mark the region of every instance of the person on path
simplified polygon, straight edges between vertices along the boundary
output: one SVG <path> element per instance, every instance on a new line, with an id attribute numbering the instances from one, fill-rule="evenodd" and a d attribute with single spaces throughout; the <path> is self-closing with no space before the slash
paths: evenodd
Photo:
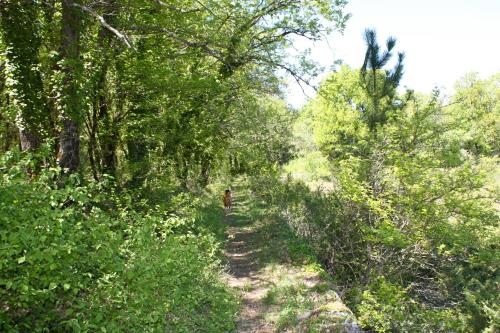
<path id="1" fill-rule="evenodd" d="M 224 207 L 224 211 L 226 214 L 231 210 L 232 202 L 232 195 L 231 191 L 232 190 L 226 189 L 223 197 Z"/>

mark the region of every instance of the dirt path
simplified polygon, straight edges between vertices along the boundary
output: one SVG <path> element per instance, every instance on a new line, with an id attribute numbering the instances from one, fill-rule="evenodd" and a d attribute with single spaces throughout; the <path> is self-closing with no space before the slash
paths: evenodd
<path id="1" fill-rule="evenodd" d="M 331 288 L 331 284 L 326 280 L 317 264 L 298 264 L 292 261 L 282 234 L 283 229 L 269 216 L 265 210 L 249 200 L 252 196 L 246 192 L 236 192 L 233 210 L 223 221 L 228 224 L 227 234 L 228 240 L 226 246 L 225 253 L 229 267 L 228 284 L 239 291 L 241 299 L 241 305 L 236 332 L 243 333 L 302 332 L 361 332 L 353 321 L 353 315 Z"/>
<path id="2" fill-rule="evenodd" d="M 242 305 L 237 326 L 237 332 L 246 333 L 265 333 L 274 331 L 264 318 L 264 314 L 266 314 L 268 306 L 264 304 L 263 300 L 269 289 L 269 282 L 265 280 L 259 272 L 258 244 L 256 242 L 256 232 L 249 228 L 229 226 L 228 234 L 230 238 L 226 251 L 226 255 L 228 259 L 230 267 L 230 275 L 228 281 L 231 286 L 240 290 L 242 301 Z"/>

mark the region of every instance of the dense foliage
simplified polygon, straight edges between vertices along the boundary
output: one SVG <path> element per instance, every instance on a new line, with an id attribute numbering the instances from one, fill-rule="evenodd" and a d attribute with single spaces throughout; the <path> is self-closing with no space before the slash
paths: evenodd
<path id="1" fill-rule="evenodd" d="M 305 178 L 315 188 L 318 177 L 325 186 L 313 194 L 308 186 L 291 183 L 282 188 L 279 200 L 284 216 L 297 233 L 308 239 L 337 282 L 346 288 L 348 299 L 365 327 L 378 331 L 494 331 L 499 328 L 498 301 L 498 235 L 499 225 L 498 202 L 498 122 L 500 118 L 499 87 L 497 77 L 482 81 L 472 74 L 459 82 L 455 95 L 446 102 L 435 92 L 430 96 L 421 96 L 410 91 L 402 95 L 395 93 L 374 96 L 372 85 L 368 90 L 362 73 L 345 66 L 324 80 L 317 97 L 304 108 L 296 126 L 299 160 L 320 154 L 315 160 L 321 167 L 304 171 L 300 163 L 293 162 L 286 169 L 300 179 L 303 173 L 319 172 L 315 175 Z M 373 73 L 382 87 L 389 73 L 379 69 Z M 304 144 L 303 136 L 311 136 L 316 145 Z"/>
<path id="2" fill-rule="evenodd" d="M 16 161 L 16 155 L 9 153 L 2 158 L 1 170 L 6 171 L 0 182 L 0 217 L 2 249 L 0 255 L 1 306 L 0 329 L 5 332 L 28 331 L 50 332 L 113 330 L 189 332 L 198 331 L 212 332 L 232 329 L 237 306 L 235 295 L 220 281 L 219 243 L 214 236 L 221 232 L 211 226 L 213 216 L 207 215 L 209 207 L 203 208 L 201 201 L 185 195 L 172 197 L 170 201 L 152 207 L 133 203 L 137 195 L 132 193 L 115 193 L 107 182 L 92 182 L 82 187 L 76 177 L 71 177 L 72 185 L 61 188 L 53 187 L 52 178 L 59 173 L 57 169 L 44 171 L 36 181 L 27 184 L 22 161 Z"/>
<path id="3" fill-rule="evenodd" d="M 218 191 L 229 184 L 232 176 L 243 173 L 265 173 L 290 159 L 288 137 L 293 116 L 280 98 L 284 74 L 304 78 L 315 74 L 315 68 L 304 59 L 299 63 L 288 57 L 286 49 L 295 38 L 319 39 L 324 32 L 344 25 L 343 0 L 281 1 L 87 0 L 0 0 L 0 330 L 10 332 L 124 331 L 135 332 L 220 332 L 233 330 L 238 299 L 222 280 L 219 242 L 224 238 Z"/>
<path id="4" fill-rule="evenodd" d="M 44 164 L 58 165 L 69 173 L 77 172 L 99 181 L 106 175 L 113 176 L 120 185 L 139 187 L 155 182 L 159 173 L 184 187 L 206 185 L 221 167 L 239 165 L 240 145 L 254 145 L 253 150 L 266 150 L 262 142 L 268 142 L 271 150 L 280 147 L 280 131 L 253 136 L 255 122 L 280 124 L 281 118 L 274 115 L 274 110 L 286 107 L 271 101 L 279 96 L 284 74 L 305 78 L 315 73 L 315 68 L 303 58 L 299 63 L 288 57 L 286 50 L 295 38 L 319 39 L 322 33 L 344 25 L 346 18 L 341 11 L 346 1 L 194 1 L 173 0 L 167 2 L 151 0 L 131 1 L 116 0 L 98 1 L 55 0 L 51 1 L 4 0 L 0 13 L 0 103 L 3 125 L 1 132 L 3 153 L 12 148 L 19 142 L 23 151 L 36 151 L 42 143 L 50 142 L 52 152 Z M 272 164 L 286 157 L 269 150 L 266 163 Z M 19 139 L 15 139 L 16 126 L 19 131 Z"/>
<path id="5" fill-rule="evenodd" d="M 0 330 L 10 332 L 124 331 L 137 332 L 228 332 L 234 329 L 238 298 L 221 279 L 220 242 L 225 238 L 218 193 L 240 174 L 251 175 L 255 195 L 277 210 L 294 233 L 323 263 L 366 329 L 374 331 L 494 332 L 499 330 L 499 230 L 500 76 L 483 79 L 472 73 L 458 82 L 453 96 L 444 98 L 438 90 L 426 95 L 398 89 L 404 70 L 404 54 L 400 52 L 389 70 L 397 41 L 390 37 L 384 47 L 378 44 L 375 31 L 366 30 L 367 52 L 359 70 L 343 66 L 326 76 L 316 95 L 300 112 L 292 111 L 281 98 L 285 74 L 304 84 L 318 72 L 304 54 L 293 59 L 287 51 L 298 37 L 316 41 L 333 29 L 345 27 L 344 0 L 200 0 L 103 0 L 0 0 Z"/>

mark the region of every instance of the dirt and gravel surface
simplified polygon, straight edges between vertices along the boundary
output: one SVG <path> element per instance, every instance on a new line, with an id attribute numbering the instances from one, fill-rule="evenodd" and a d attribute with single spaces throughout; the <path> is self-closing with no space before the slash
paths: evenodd
<path id="1" fill-rule="evenodd" d="M 307 332 L 361 332 L 355 323 L 353 314 L 344 304 L 317 270 L 309 269 L 310 265 L 302 265 L 293 262 L 280 234 L 279 227 L 268 213 L 252 200 L 253 196 L 249 191 L 235 193 L 232 211 L 224 217 L 224 223 L 228 224 L 225 251 L 228 266 L 227 283 L 238 291 L 241 301 L 241 305 L 235 333 Z"/>
<path id="2" fill-rule="evenodd" d="M 256 242 L 257 233 L 249 228 L 237 227 L 232 226 L 228 228 L 229 241 L 226 250 L 226 255 L 228 259 L 230 269 L 228 281 L 231 286 L 240 290 L 241 300 L 241 309 L 237 325 L 237 332 L 246 333 L 270 333 L 275 331 L 271 325 L 266 320 L 264 316 L 268 311 L 268 306 L 264 304 L 263 300 L 270 288 L 270 284 L 259 270 L 259 258 L 258 254 L 259 248 Z"/>

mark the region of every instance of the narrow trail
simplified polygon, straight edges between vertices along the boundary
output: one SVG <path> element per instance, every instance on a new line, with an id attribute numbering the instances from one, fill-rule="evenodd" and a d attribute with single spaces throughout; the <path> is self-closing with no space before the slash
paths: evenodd
<path id="1" fill-rule="evenodd" d="M 253 227 L 251 221 L 244 214 L 245 206 L 248 202 L 244 201 L 244 197 L 240 194 L 235 196 L 233 209 L 231 213 L 225 217 L 225 222 L 229 225 L 227 230 L 228 240 L 225 253 L 229 263 L 230 271 L 228 281 L 231 286 L 240 290 L 242 301 L 242 306 L 237 325 L 237 332 L 244 333 L 261 333 L 274 332 L 271 326 L 265 321 L 264 315 L 267 311 L 267 307 L 264 303 L 263 300 L 269 288 L 269 282 L 264 280 L 259 272 L 259 250 L 261 245 L 258 241 L 258 233 Z"/>
<path id="2" fill-rule="evenodd" d="M 236 333 L 305 332 L 362 332 L 355 323 L 353 314 L 341 301 L 339 297 L 316 269 L 314 265 L 298 265 L 291 260 L 289 251 L 284 243 L 279 225 L 266 212 L 263 208 L 251 200 L 252 196 L 249 191 L 235 192 L 233 209 L 223 220 L 228 226 L 225 253 L 229 269 L 227 277 L 228 284 L 239 291 L 241 299 L 241 306 L 237 324 Z"/>
<path id="3" fill-rule="evenodd" d="M 229 259 L 231 276 L 228 281 L 231 286 L 240 290 L 242 299 L 242 306 L 237 327 L 237 331 L 243 333 L 252 332 L 265 333 L 274 331 L 266 321 L 264 315 L 267 311 L 267 307 L 262 300 L 266 295 L 269 288 L 269 282 L 262 279 L 257 269 L 258 265 L 258 259 L 255 254 L 256 248 L 253 239 L 254 233 L 250 231 L 245 231 L 238 230 L 234 227 L 231 227 L 230 234 L 234 236 L 230 242 L 226 252 Z"/>

